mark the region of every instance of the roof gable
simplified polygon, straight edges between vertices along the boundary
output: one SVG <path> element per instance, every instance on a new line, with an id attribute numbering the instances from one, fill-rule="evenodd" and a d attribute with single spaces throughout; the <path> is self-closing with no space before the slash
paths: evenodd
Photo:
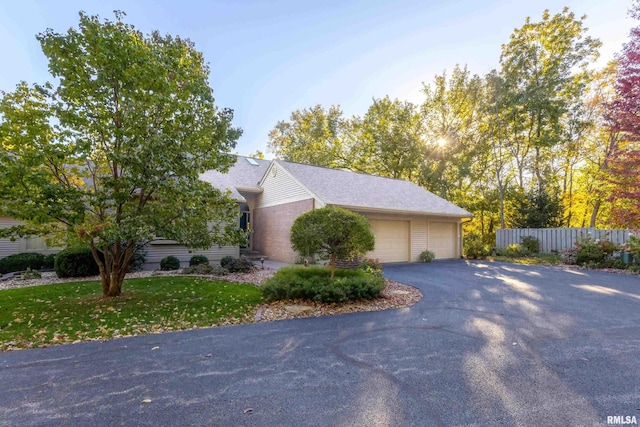
<path id="1" fill-rule="evenodd" d="M 459 217 L 473 217 L 470 213 L 421 187 L 408 181 L 382 177 L 343 170 L 321 167 L 278 160 L 276 161 L 302 184 L 321 199 L 325 204 L 342 206 L 354 208 L 386 210 Z"/>

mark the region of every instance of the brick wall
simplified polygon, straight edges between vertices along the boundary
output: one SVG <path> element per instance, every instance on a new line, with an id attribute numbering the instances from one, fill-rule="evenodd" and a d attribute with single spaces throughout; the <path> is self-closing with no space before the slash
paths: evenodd
<path id="1" fill-rule="evenodd" d="M 253 249 L 265 255 L 271 260 L 293 263 L 297 257 L 297 253 L 292 249 L 289 238 L 290 234 L 290 229 L 295 219 L 300 215 L 313 209 L 314 203 L 314 199 L 307 199 L 305 200 L 262 208 L 255 209 L 253 213 Z"/>

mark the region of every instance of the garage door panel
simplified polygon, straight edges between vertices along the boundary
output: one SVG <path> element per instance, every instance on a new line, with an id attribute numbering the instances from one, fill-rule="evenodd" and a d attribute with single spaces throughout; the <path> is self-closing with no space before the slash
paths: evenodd
<path id="1" fill-rule="evenodd" d="M 379 262 L 405 262 L 409 261 L 409 245 L 410 241 L 409 234 L 410 229 L 408 221 L 374 220 L 370 220 L 372 232 L 375 234 L 375 250 L 367 254 L 368 257 L 381 260 Z"/>
<path id="2" fill-rule="evenodd" d="M 430 222 L 429 227 L 429 249 L 435 253 L 437 259 L 457 258 L 457 223 L 439 222 Z"/>

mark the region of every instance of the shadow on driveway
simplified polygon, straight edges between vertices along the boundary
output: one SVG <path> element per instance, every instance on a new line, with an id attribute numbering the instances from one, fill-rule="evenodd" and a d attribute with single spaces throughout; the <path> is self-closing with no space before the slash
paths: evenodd
<path id="1" fill-rule="evenodd" d="M 205 329 L 0 354 L 0 420 L 10 425 L 38 424 L 43 425 L 129 424 L 144 425 L 462 425 L 603 425 L 608 415 L 640 415 L 640 361 L 640 279 L 636 276 L 557 268 L 482 262 L 442 261 L 429 264 L 387 265 L 384 272 L 389 278 L 418 287 L 425 296 L 417 305 L 405 309 Z"/>

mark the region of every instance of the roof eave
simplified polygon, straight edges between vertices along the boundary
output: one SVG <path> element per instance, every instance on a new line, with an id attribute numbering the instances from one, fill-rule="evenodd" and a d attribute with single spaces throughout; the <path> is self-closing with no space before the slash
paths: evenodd
<path id="1" fill-rule="evenodd" d="M 343 204 L 331 203 L 327 203 L 327 205 L 345 208 L 350 210 L 366 212 L 373 213 L 400 214 L 413 215 L 425 215 L 445 217 L 456 218 L 473 218 L 472 214 L 467 212 L 466 214 L 439 213 L 435 212 L 414 211 L 404 210 L 388 209 L 371 207 L 353 206 Z"/>

